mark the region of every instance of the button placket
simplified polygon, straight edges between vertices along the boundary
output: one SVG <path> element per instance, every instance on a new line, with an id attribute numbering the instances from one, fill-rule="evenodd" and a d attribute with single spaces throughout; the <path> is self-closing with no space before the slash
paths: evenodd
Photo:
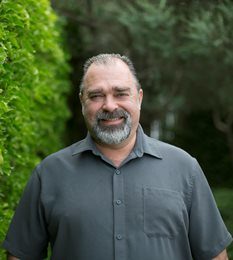
<path id="1" fill-rule="evenodd" d="M 115 243 L 114 247 L 115 251 L 115 260 L 126 260 L 125 236 L 125 216 L 124 195 L 124 177 L 120 169 L 115 169 L 115 171 L 113 177 L 113 195 L 114 215 L 114 229 Z"/>

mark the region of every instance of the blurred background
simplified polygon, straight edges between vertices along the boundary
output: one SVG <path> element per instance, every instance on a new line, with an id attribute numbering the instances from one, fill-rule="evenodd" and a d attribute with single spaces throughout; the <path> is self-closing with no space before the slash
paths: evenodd
<path id="1" fill-rule="evenodd" d="M 7 45 L 7 37 L 3 38 L 0 48 L 0 71 L 3 75 L 0 90 L 2 117 L 0 140 L 0 177 L 3 218 L 0 222 L 3 236 L 16 203 L 28 177 L 29 172 L 40 159 L 59 148 L 66 146 L 85 137 L 86 131 L 78 98 L 79 87 L 83 64 L 87 58 L 100 53 L 119 53 L 129 56 L 134 63 L 144 92 L 144 97 L 141 118 L 141 123 L 146 133 L 151 136 L 181 147 L 197 158 L 203 169 L 214 193 L 222 215 L 229 229 L 233 234 L 233 76 L 233 1 L 208 0 L 204 1 L 190 0 L 162 0 L 158 1 L 148 0 L 119 0 L 115 1 L 95 0 L 53 0 L 44 4 L 39 1 L 21 1 L 16 5 L 6 0 L 1 2 L 1 15 L 4 19 L 5 26 L 0 27 L 0 35 L 4 32 L 10 37 L 11 47 Z M 27 84 L 16 85 L 15 73 L 20 66 L 21 76 L 31 67 Z M 25 93 L 23 107 L 17 102 L 17 90 L 22 96 L 22 86 Z M 22 142 L 22 134 L 27 132 L 27 141 Z M 21 59 L 28 53 L 29 64 Z M 36 21 L 34 15 L 38 12 L 42 15 Z M 9 74 L 9 65 L 17 66 Z M 233 257 L 232 245 L 229 249 L 229 257 Z M 11 53 L 24 51 L 20 57 Z M 30 103 L 26 112 L 25 105 L 30 98 Z M 49 76 L 51 81 L 40 82 Z M 8 17 L 14 13 L 14 22 Z M 32 78 L 37 80 L 32 88 Z M 14 89 L 9 94 L 9 86 Z M 37 63 L 41 56 L 43 61 Z M 22 63 L 26 70 L 22 71 Z M 21 112 L 17 117 L 18 108 Z M 31 36 L 29 41 L 28 36 L 30 31 Z"/>

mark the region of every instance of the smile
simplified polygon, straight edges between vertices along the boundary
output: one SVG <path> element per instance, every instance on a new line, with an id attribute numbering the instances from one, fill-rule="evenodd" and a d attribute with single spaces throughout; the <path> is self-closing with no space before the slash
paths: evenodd
<path id="1" fill-rule="evenodd" d="M 121 117 L 119 118 L 115 118 L 103 119 L 99 120 L 105 125 L 116 125 L 122 123 L 124 119 L 125 118 Z"/>

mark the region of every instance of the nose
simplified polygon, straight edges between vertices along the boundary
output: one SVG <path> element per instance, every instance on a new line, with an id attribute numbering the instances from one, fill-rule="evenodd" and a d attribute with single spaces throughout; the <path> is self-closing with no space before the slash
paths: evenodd
<path id="1" fill-rule="evenodd" d="M 112 112 L 113 111 L 117 108 L 118 108 L 118 105 L 116 101 L 113 97 L 107 96 L 104 101 L 102 108 L 104 111 Z"/>

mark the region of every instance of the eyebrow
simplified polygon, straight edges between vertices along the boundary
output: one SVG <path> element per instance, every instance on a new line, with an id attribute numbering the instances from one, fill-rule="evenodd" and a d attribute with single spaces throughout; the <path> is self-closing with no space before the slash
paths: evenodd
<path id="1" fill-rule="evenodd" d="M 87 92 L 87 95 L 96 94 L 94 93 L 99 93 L 103 92 L 103 89 L 101 88 L 97 89 L 89 90 Z"/>
<path id="2" fill-rule="evenodd" d="M 117 87 L 113 87 L 113 90 L 116 92 L 125 92 L 129 91 L 130 93 L 130 87 L 123 87 L 115 86 Z M 93 94 L 100 93 L 104 92 L 104 89 L 102 88 L 96 88 L 98 89 L 88 90 L 87 93 L 88 96 Z"/>
<path id="3" fill-rule="evenodd" d="M 117 87 L 119 86 L 115 87 L 114 88 L 113 87 L 114 91 L 121 92 L 125 92 L 129 91 L 130 93 L 130 88 L 128 87 Z"/>

